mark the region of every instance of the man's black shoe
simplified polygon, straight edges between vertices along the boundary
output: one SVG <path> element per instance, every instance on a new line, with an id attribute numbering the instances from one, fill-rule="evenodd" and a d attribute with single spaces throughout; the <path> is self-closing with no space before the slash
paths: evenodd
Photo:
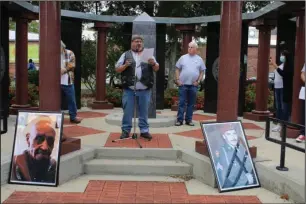
<path id="1" fill-rule="evenodd" d="M 179 126 L 183 125 L 183 122 L 179 122 L 179 121 L 175 123 L 175 126 Z"/>
<path id="2" fill-rule="evenodd" d="M 123 131 L 120 137 L 120 139 L 124 139 L 129 137 L 129 133 L 125 131 Z"/>
<path id="3" fill-rule="evenodd" d="M 151 134 L 147 132 L 148 133 L 141 133 L 140 136 L 146 139 L 147 139 L 151 140 L 152 138 Z"/>
<path id="4" fill-rule="evenodd" d="M 190 126 L 194 126 L 194 123 L 190 122 L 186 122 L 186 125 Z"/>

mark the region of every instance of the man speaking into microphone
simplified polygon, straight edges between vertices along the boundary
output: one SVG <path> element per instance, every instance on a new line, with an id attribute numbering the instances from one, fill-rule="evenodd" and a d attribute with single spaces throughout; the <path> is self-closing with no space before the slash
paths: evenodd
<path id="1" fill-rule="evenodd" d="M 134 88 L 136 91 L 137 103 L 137 110 L 139 114 L 139 120 L 140 136 L 147 139 L 153 139 L 149 132 L 148 115 L 149 104 L 151 99 L 151 90 L 153 86 L 154 82 L 154 73 L 152 72 L 157 72 L 159 69 L 159 65 L 153 55 L 148 60 L 144 62 L 142 57 L 144 49 L 143 37 L 139 35 L 133 35 L 131 41 L 131 49 L 122 54 L 115 66 L 118 73 L 121 73 L 121 78 L 123 90 L 122 102 L 123 112 L 124 112 L 122 120 L 122 133 L 120 139 L 128 138 L 132 128 L 132 122 L 134 110 Z"/>

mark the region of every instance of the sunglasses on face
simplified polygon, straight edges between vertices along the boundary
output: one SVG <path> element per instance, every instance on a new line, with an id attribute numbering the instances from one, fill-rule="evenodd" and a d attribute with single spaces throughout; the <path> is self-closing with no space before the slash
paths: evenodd
<path id="1" fill-rule="evenodd" d="M 52 136 L 47 136 L 44 134 L 37 134 L 35 138 L 35 142 L 36 140 L 37 144 L 41 144 L 46 140 L 49 147 L 51 147 L 55 144 L 54 143 L 55 138 Z"/>

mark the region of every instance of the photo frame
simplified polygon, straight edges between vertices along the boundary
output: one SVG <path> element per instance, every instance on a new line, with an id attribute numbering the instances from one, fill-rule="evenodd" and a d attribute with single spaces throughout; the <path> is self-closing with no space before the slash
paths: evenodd
<path id="1" fill-rule="evenodd" d="M 61 150 L 61 143 L 63 128 L 64 114 L 61 112 L 33 111 L 19 111 L 16 118 L 15 131 L 11 161 L 8 182 L 10 184 L 20 184 L 27 185 L 46 186 L 57 187 L 59 182 L 59 170 Z"/>
<path id="2" fill-rule="evenodd" d="M 254 164 L 250 154 L 249 147 L 241 121 L 233 121 L 229 122 L 202 122 L 200 123 L 205 141 L 209 154 L 212 166 L 217 182 L 219 192 L 226 192 L 260 187 L 261 186 L 255 165 Z"/>

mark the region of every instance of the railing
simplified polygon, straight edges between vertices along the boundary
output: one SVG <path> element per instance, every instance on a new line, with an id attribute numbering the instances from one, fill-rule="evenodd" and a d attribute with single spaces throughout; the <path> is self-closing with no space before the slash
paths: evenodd
<path id="1" fill-rule="evenodd" d="M 265 136 L 266 140 L 276 143 L 281 145 L 280 164 L 280 165 L 276 167 L 277 170 L 282 171 L 286 171 L 290 170 L 286 167 L 285 166 L 285 159 L 286 147 L 293 149 L 297 151 L 305 153 L 305 148 L 302 148 L 286 142 L 287 137 L 287 133 L 286 128 L 288 127 L 295 128 L 299 130 L 303 128 L 305 128 L 305 126 L 297 124 L 291 123 L 281 120 L 274 118 L 269 117 L 266 121 L 266 129 Z M 270 137 L 270 121 L 280 123 L 282 128 L 281 131 L 281 140 L 278 140 Z"/>

